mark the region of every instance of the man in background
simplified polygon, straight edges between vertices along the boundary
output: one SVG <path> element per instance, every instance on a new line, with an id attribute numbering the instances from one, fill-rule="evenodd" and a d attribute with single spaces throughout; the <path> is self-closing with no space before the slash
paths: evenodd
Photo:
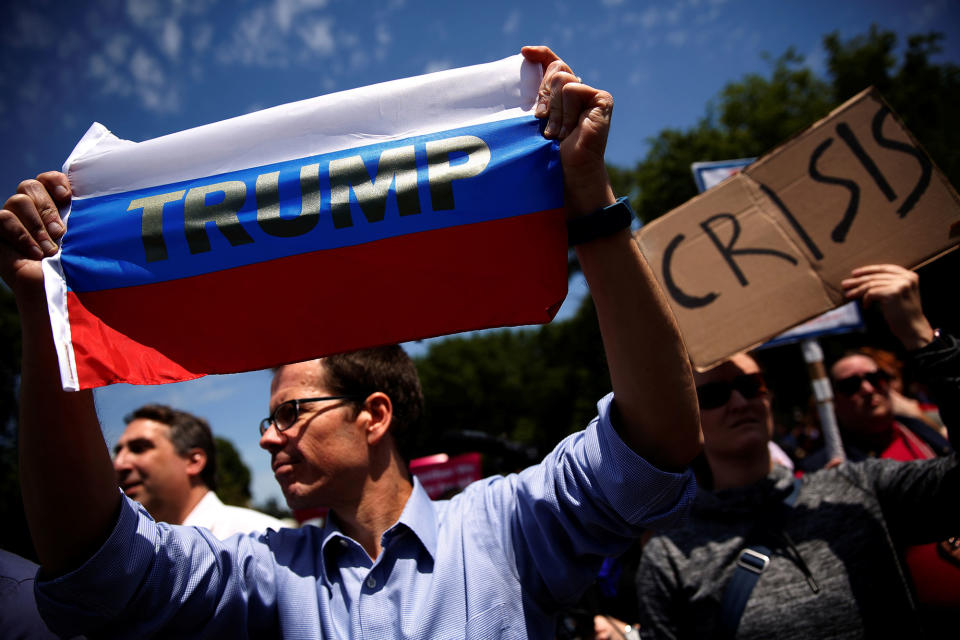
<path id="1" fill-rule="evenodd" d="M 158 404 L 148 404 L 137 409 L 125 418 L 128 426 L 114 448 L 114 467 L 119 485 L 126 495 L 142 504 L 156 521 L 208 528 L 217 538 L 224 539 L 236 533 L 264 532 L 267 528 L 278 530 L 286 525 L 280 520 L 247 508 L 224 505 L 216 495 L 216 449 L 211 429 L 206 421 L 189 413 Z"/>

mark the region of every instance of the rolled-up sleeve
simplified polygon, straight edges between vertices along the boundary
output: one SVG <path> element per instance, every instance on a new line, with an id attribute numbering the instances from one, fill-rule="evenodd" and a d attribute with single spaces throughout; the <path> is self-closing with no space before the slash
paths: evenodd
<path id="1" fill-rule="evenodd" d="M 525 587 L 553 602 L 568 602 L 576 599 L 595 577 L 603 558 L 620 554 L 646 529 L 662 529 L 683 524 L 697 490 L 692 471 L 680 473 L 662 471 L 637 454 L 620 438 L 611 422 L 612 393 L 598 402 L 598 415 L 585 430 L 567 437 L 540 463 L 507 480 L 504 484 L 512 490 L 516 513 L 504 526 L 503 534 L 511 541 L 513 560 Z"/>
<path id="2" fill-rule="evenodd" d="M 652 529 L 662 529 L 683 525 L 696 493 L 696 483 L 691 470 L 678 473 L 662 471 L 634 452 L 620 437 L 612 425 L 610 414 L 614 395 L 609 394 L 598 402 L 598 416 L 584 432 L 586 459 L 591 474 L 596 480 L 596 491 L 626 522 Z"/>
<path id="3" fill-rule="evenodd" d="M 81 567 L 60 577 L 37 582 L 35 589 L 38 609 L 52 631 L 62 635 L 79 634 L 117 638 L 147 637 L 161 631 L 181 637 L 244 637 L 275 618 L 275 573 L 270 567 L 272 560 L 266 545 L 253 536 L 235 536 L 222 542 L 205 530 L 154 522 L 139 504 L 124 497 L 117 523 L 104 545 Z"/>

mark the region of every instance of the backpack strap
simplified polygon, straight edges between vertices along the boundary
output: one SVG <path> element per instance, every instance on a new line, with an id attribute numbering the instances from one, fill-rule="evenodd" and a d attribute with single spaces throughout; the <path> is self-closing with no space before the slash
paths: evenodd
<path id="1" fill-rule="evenodd" d="M 720 614 L 714 636 L 719 640 L 731 640 L 735 635 L 748 600 L 758 580 L 769 564 L 772 552 L 770 548 L 762 544 L 754 544 L 745 547 L 739 554 L 734 572 L 724 591 Z M 799 478 L 794 478 L 792 491 L 782 502 L 784 508 L 779 510 L 782 517 L 795 505 L 802 482 Z M 747 539 L 758 529 L 755 525 Z"/>

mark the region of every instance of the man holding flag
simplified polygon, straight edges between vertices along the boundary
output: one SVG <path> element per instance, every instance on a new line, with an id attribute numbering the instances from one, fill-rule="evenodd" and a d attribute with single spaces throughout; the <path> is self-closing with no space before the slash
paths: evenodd
<path id="1" fill-rule="evenodd" d="M 379 349 L 280 367 L 271 388 L 270 415 L 260 423 L 261 445 L 271 453 L 275 473 L 291 506 L 332 505 L 332 517 L 324 530 L 312 527 L 220 540 L 195 529 L 158 524 L 119 493 L 89 391 L 64 393 L 57 375 L 57 356 L 49 327 L 40 258 L 54 254 L 63 227 L 55 205 L 67 203 L 72 190 L 64 174 L 48 173 L 21 184 L 0 215 L 0 274 L 16 295 L 23 328 L 22 414 L 20 424 L 21 480 L 27 514 L 41 564 L 37 605 L 55 632 L 128 637 L 159 635 L 183 637 L 550 637 L 555 612 L 590 584 L 603 557 L 623 551 L 645 528 L 662 528 L 682 520 L 696 487 L 686 466 L 699 449 L 699 423 L 692 376 L 676 323 L 622 216 L 610 221 L 617 208 L 603 160 L 612 109 L 611 95 L 585 85 L 546 47 L 526 47 L 523 56 L 544 68 L 535 114 L 546 121 L 544 135 L 559 142 L 571 236 L 595 301 L 614 392 L 599 402 L 599 415 L 584 431 L 566 438 L 543 462 L 516 475 L 477 482 L 451 501 L 430 502 L 418 482 L 411 482 L 397 450 L 394 429 L 415 421 L 418 387 L 414 371 L 399 349 Z M 371 313 L 389 314 L 390 309 L 376 309 L 376 283 L 357 284 L 371 287 Z"/>

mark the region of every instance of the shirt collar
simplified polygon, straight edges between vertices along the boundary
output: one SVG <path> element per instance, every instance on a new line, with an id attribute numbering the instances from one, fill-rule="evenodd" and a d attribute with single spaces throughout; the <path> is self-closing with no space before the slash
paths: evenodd
<path id="1" fill-rule="evenodd" d="M 412 492 L 405 505 L 399 520 L 384 533 L 381 541 L 385 544 L 398 527 L 402 526 L 410 530 L 421 543 L 434 561 L 436 560 L 437 537 L 437 519 L 435 503 L 431 500 L 418 479 L 414 475 Z M 341 532 L 331 511 L 325 521 L 321 535 L 321 560 L 324 569 L 321 575 L 330 587 L 330 572 L 338 571 L 335 566 L 327 566 L 328 559 L 340 551 L 334 549 L 329 556 L 326 548 L 331 544 L 342 544 L 340 540 L 351 540 Z"/>
<path id="2" fill-rule="evenodd" d="M 413 490 L 399 519 L 398 524 L 403 524 L 415 534 L 431 557 L 436 561 L 437 535 L 437 524 L 436 505 L 429 497 L 418 478 L 413 476 Z"/>
<path id="3" fill-rule="evenodd" d="M 213 490 L 208 490 L 207 492 L 184 519 L 181 524 L 186 525 L 197 525 L 209 528 L 209 524 L 203 524 L 209 519 L 208 514 L 217 510 L 222 504 Z"/>

